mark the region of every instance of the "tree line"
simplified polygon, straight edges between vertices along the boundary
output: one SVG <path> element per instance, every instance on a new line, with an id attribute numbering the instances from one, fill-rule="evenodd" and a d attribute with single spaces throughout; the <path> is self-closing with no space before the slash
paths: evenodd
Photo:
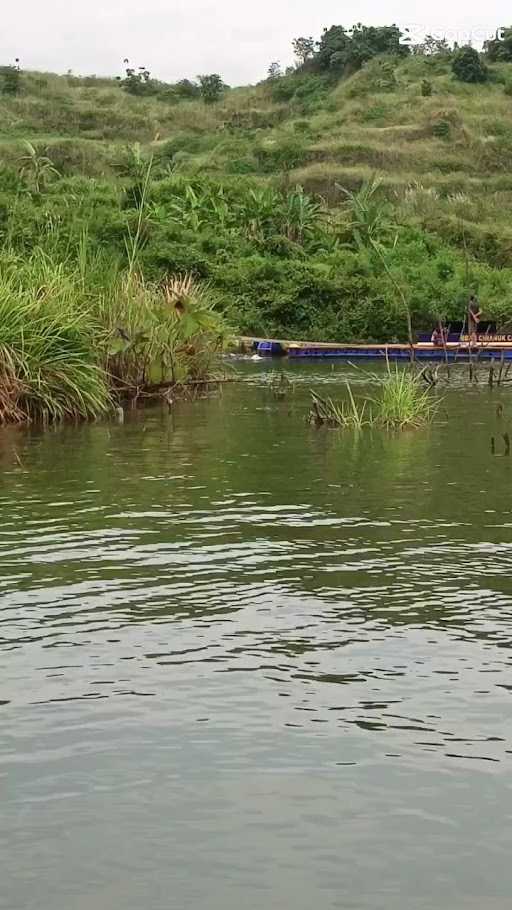
<path id="1" fill-rule="evenodd" d="M 369 26 L 358 23 L 350 28 L 340 25 L 326 27 L 318 41 L 311 36 L 294 38 L 292 44 L 297 64 L 283 72 L 278 61 L 271 62 L 266 81 L 273 81 L 294 73 L 328 75 L 338 78 L 350 76 L 373 58 L 384 55 L 402 58 L 411 55 L 433 57 L 438 56 L 451 57 L 454 76 L 462 81 L 471 83 L 486 82 L 489 77 L 488 63 L 512 63 L 512 26 L 499 28 L 494 36 L 485 42 L 481 53 L 470 45 L 460 47 L 456 44 L 450 45 L 446 38 L 427 35 L 421 43 L 411 44 L 407 31 L 403 32 L 397 25 Z M 134 66 L 125 58 L 123 75 L 116 78 L 124 91 L 137 97 L 158 96 L 167 101 L 200 100 L 209 105 L 218 102 L 229 87 L 218 73 L 198 75 L 195 81 L 185 78 L 169 84 L 154 78 L 146 66 Z M 14 63 L 0 66 L 0 94 L 16 96 L 22 89 L 22 74 L 19 58 Z"/>
<path id="2" fill-rule="evenodd" d="M 402 32 L 397 25 L 381 26 L 367 26 L 360 23 L 348 29 L 340 25 L 327 27 L 318 41 L 311 37 L 298 37 L 292 42 L 296 60 L 296 70 L 303 73 L 330 74 L 337 77 L 350 76 L 373 58 L 384 55 L 402 58 L 411 55 L 432 57 L 437 56 L 451 57 L 454 76 L 463 82 L 474 83 L 485 82 L 490 76 L 487 63 L 512 62 L 512 26 L 499 28 L 494 37 L 485 42 L 482 53 L 470 45 L 460 46 L 455 42 L 451 47 L 446 38 L 427 35 L 423 41 L 417 44 L 411 44 L 407 31 Z M 275 78 L 278 73 L 278 63 L 272 63 L 268 78 Z"/>

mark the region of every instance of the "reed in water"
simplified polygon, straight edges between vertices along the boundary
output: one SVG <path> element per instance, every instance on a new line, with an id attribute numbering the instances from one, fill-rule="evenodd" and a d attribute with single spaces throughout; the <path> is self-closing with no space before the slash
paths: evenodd
<path id="1" fill-rule="evenodd" d="M 433 421 L 439 406 L 439 400 L 429 388 L 425 388 L 420 375 L 412 369 L 392 370 L 389 366 L 384 378 L 374 374 L 368 376 L 369 381 L 377 382 L 380 388 L 377 397 L 356 400 L 351 385 L 347 383 L 348 400 L 338 403 L 329 398 L 324 398 L 311 391 L 312 403 L 308 420 L 316 425 L 360 430 L 366 427 L 379 427 L 394 430 L 419 427 Z"/>
<path id="2" fill-rule="evenodd" d="M 411 369 L 401 370 L 397 368 L 393 371 L 389 370 L 382 384 L 379 397 L 376 402 L 377 419 L 380 424 L 389 429 L 403 429 L 409 427 L 417 427 L 432 421 L 439 407 L 439 401 L 423 383 L 419 375 Z"/>

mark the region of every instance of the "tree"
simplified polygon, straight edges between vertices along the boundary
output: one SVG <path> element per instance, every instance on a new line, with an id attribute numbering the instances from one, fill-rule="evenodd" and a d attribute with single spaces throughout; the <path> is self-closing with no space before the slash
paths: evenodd
<path id="1" fill-rule="evenodd" d="M 332 26 L 324 31 L 318 44 L 318 52 L 316 56 L 316 61 L 320 69 L 343 69 L 348 55 L 348 50 L 350 42 L 350 37 L 346 29 L 342 26 Z"/>
<path id="2" fill-rule="evenodd" d="M 366 62 L 376 56 L 383 55 L 391 55 L 401 57 L 407 56 L 410 52 L 409 45 L 403 42 L 404 35 L 396 25 L 377 27 L 358 24 L 351 29 L 350 33 L 351 43 L 349 49 L 349 58 L 348 63 L 354 68 L 358 69 Z"/>
<path id="3" fill-rule="evenodd" d="M 9 65 L 0 67 L 0 90 L 2 94 L 14 96 L 19 93 L 21 86 L 21 73 L 19 65 L 19 60 L 17 57 L 14 65 Z"/>
<path id="4" fill-rule="evenodd" d="M 26 153 L 17 160 L 20 165 L 19 175 L 28 182 L 36 193 L 42 192 L 51 178 L 61 176 L 49 157 L 39 153 L 37 149 L 29 142 L 24 139 L 23 143 Z"/>
<path id="5" fill-rule="evenodd" d="M 314 57 L 315 51 L 315 42 L 313 37 L 300 37 L 293 40 L 292 44 L 294 52 L 299 64 L 303 66 L 306 62 Z"/>
<path id="6" fill-rule="evenodd" d="M 279 62 L 276 61 L 271 63 L 268 69 L 267 80 L 272 81 L 281 78 L 282 74 L 281 66 Z"/>
<path id="7" fill-rule="evenodd" d="M 439 38 L 428 34 L 422 43 L 413 46 L 412 51 L 414 55 L 431 57 L 438 56 L 449 56 L 451 52 L 450 45 L 445 37 Z"/>
<path id="8" fill-rule="evenodd" d="M 176 83 L 174 87 L 175 93 L 180 97 L 186 99 L 193 99 L 198 97 L 201 93 L 200 86 L 188 79 L 184 78 Z"/>
<path id="9" fill-rule="evenodd" d="M 456 53 L 452 63 L 452 69 L 453 73 L 458 80 L 468 83 L 482 83 L 488 80 L 489 71 L 481 59 L 478 51 L 470 46 L 466 46 L 459 49 Z"/>
<path id="10" fill-rule="evenodd" d="M 490 62 L 499 62 L 501 61 L 508 62 L 512 61 L 512 26 L 497 29 L 495 38 L 491 39 L 484 44 L 484 49 Z"/>
<path id="11" fill-rule="evenodd" d="M 202 75 L 198 76 L 200 87 L 201 96 L 206 104 L 213 104 L 219 100 L 227 87 L 219 74 L 211 74 L 207 75 Z"/>
<path id="12" fill-rule="evenodd" d="M 320 69 L 335 71 L 341 73 L 345 71 L 356 71 L 373 58 L 380 55 L 407 56 L 410 52 L 408 44 L 403 41 L 404 36 L 397 25 L 377 27 L 358 24 L 354 25 L 348 32 L 343 26 L 334 26 L 325 30 L 318 45 L 318 52 L 314 58 Z"/>
<path id="13" fill-rule="evenodd" d="M 126 67 L 124 80 L 120 76 L 118 79 L 125 91 L 134 96 L 146 96 L 155 93 L 155 85 L 151 77 L 150 71 L 146 67 L 142 66 L 137 69 L 131 67 L 127 58 L 125 58 L 124 63 Z"/>

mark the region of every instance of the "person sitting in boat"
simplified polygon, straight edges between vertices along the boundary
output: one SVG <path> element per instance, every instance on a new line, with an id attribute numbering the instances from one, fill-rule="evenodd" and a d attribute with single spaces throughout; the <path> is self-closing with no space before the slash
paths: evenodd
<path id="1" fill-rule="evenodd" d="M 431 339 L 431 343 L 436 347 L 441 347 L 445 345 L 447 341 L 448 337 L 448 333 L 446 329 L 438 324 L 432 333 Z"/>
<path id="2" fill-rule="evenodd" d="M 468 304 L 468 331 L 469 335 L 476 335 L 478 332 L 478 328 L 480 323 L 482 312 L 478 300 L 475 295 L 471 295 Z"/>

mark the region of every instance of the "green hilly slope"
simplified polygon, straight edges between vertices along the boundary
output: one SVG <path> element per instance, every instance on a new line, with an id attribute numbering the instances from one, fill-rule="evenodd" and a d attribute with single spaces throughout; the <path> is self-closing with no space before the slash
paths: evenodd
<path id="1" fill-rule="evenodd" d="M 244 330 L 359 337 L 400 337 L 404 331 L 400 284 L 419 328 L 439 315 L 453 318 L 463 310 L 465 296 L 472 288 L 484 295 L 487 312 L 503 321 L 512 317 L 512 228 L 509 209 L 512 198 L 512 130 L 511 63 L 491 63 L 489 82 L 468 85 L 453 78 L 450 55 L 376 57 L 349 78 L 305 71 L 269 79 L 257 86 L 227 90 L 216 104 L 177 98 L 171 90 L 140 97 L 131 95 L 115 80 L 23 72 L 20 93 L 0 96 L 0 229 L 4 244 L 19 247 L 35 241 L 45 211 L 53 232 L 47 242 L 54 251 L 71 248 L 79 232 L 86 230 L 91 243 L 124 256 L 123 232 L 135 218 L 150 161 L 151 169 L 146 189 L 141 266 L 152 278 L 165 271 L 190 270 L 210 280 L 233 320 Z M 27 142 L 58 171 L 40 187 L 30 186 L 30 168 L 24 165 Z M 379 250 L 354 229 L 354 216 L 374 221 Z M 310 206 L 304 228 L 290 226 L 291 206 Z M 278 206 L 289 212 L 274 224 Z M 17 201 L 15 218 L 9 201 L 15 193 Z M 354 197 L 362 193 L 366 215 Z"/>

